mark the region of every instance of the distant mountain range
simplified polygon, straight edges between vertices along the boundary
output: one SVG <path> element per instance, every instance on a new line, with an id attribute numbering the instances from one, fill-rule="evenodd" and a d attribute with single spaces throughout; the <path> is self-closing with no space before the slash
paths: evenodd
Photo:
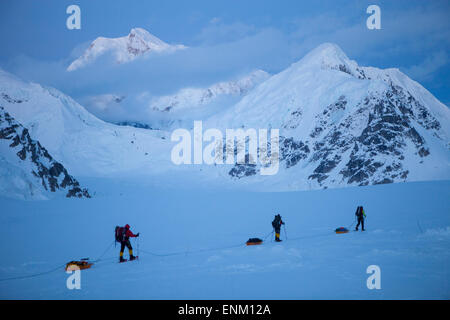
<path id="1" fill-rule="evenodd" d="M 270 75 L 262 71 L 257 71 L 239 80 L 213 84 L 206 88 L 185 88 L 172 95 L 150 98 L 142 107 L 164 115 L 164 121 L 149 123 L 125 119 L 117 125 L 98 119 L 69 97 L 54 89 L 23 81 L 0 70 L 0 105 L 37 140 L 56 159 L 75 176 L 98 177 L 130 177 L 155 183 L 166 181 L 168 177 L 182 177 L 186 180 L 256 190 L 300 190 L 425 180 L 450 179 L 450 111 L 429 92 L 397 69 L 382 69 L 361 66 L 349 59 L 337 45 L 326 43 L 313 50 L 302 59 L 278 74 Z M 173 165 L 170 156 L 174 143 L 170 141 L 171 131 L 179 125 L 191 130 L 191 120 L 202 120 L 204 129 L 211 128 L 225 129 L 276 128 L 280 130 L 279 172 L 271 177 L 258 175 L 258 164 L 228 165 Z M 109 100 L 120 104 L 124 97 L 115 95 Z M 227 100 L 222 97 L 232 97 L 236 100 Z"/>
<path id="2" fill-rule="evenodd" d="M 120 106 L 126 105 L 129 100 L 137 101 L 141 106 L 142 111 L 146 113 L 148 117 L 144 119 L 138 119 L 131 113 L 125 116 L 126 118 L 116 121 L 110 121 L 116 124 L 123 125 L 130 125 L 139 128 L 170 130 L 182 126 L 191 126 L 194 120 L 205 118 L 234 104 L 251 91 L 256 86 L 270 77 L 268 73 L 262 70 L 255 70 L 237 79 L 215 83 L 205 88 L 199 87 L 190 87 L 184 88 L 170 95 L 160 96 L 154 96 L 147 92 L 142 92 L 133 96 L 128 96 L 116 93 L 95 95 L 82 98 L 83 104 L 90 110 L 102 110 L 103 112 L 108 109 L 113 110 Z"/>

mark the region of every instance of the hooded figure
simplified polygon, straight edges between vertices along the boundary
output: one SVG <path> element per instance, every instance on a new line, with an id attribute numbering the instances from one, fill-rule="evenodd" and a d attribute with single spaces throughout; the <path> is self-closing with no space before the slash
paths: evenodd
<path id="1" fill-rule="evenodd" d="M 133 255 L 133 251 L 129 238 L 132 237 L 139 237 L 139 233 L 135 234 L 134 235 L 132 231 L 131 233 L 130 227 L 127 223 L 124 227 L 123 236 L 120 242 L 121 246 L 120 255 L 120 262 L 124 262 L 123 255 L 123 253 L 126 245 L 129 251 L 130 261 L 131 261 L 137 258 Z"/>
<path id="2" fill-rule="evenodd" d="M 281 218 L 280 214 L 277 214 L 272 222 L 272 225 L 275 231 L 275 241 L 279 242 L 283 240 L 280 240 L 280 235 L 281 225 L 284 225 L 284 223 Z"/>

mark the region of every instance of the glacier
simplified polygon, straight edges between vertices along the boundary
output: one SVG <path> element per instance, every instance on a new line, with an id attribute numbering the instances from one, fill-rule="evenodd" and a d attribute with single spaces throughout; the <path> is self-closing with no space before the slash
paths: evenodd
<path id="1" fill-rule="evenodd" d="M 112 180 L 95 179 L 92 184 L 101 192 L 87 200 L 21 201 L 0 197 L 2 212 L 0 222 L 5 225 L 4 236 L 10 241 L 3 241 L 0 247 L 5 258 L 0 260 L 0 298 L 7 299 L 276 299 L 448 299 L 450 295 L 449 278 L 450 250 L 449 181 L 403 183 L 311 191 L 263 193 L 229 191 L 215 192 L 207 189 L 147 188 Z M 129 223 L 133 232 L 140 232 L 139 243 L 133 240 L 134 253 L 139 255 L 139 261 L 119 264 L 119 247 L 114 247 L 114 226 Z M 93 260 L 100 259 L 91 269 L 81 270 L 81 290 L 70 290 L 65 286 L 69 275 L 64 270 L 65 263 L 87 257 Z M 354 213 L 357 205 L 364 205 L 367 216 L 365 232 L 335 234 L 334 229 L 341 226 L 354 228 Z M 281 233 L 282 243 L 271 242 L 271 222 L 275 213 L 280 213 L 287 226 Z M 381 290 L 367 288 L 367 267 L 375 264 L 381 269 Z M 261 246 L 246 246 L 245 242 L 252 237 L 266 238 Z M 14 280 L 3 280 L 13 277 L 24 277 L 48 271 L 52 272 L 38 276 Z"/>

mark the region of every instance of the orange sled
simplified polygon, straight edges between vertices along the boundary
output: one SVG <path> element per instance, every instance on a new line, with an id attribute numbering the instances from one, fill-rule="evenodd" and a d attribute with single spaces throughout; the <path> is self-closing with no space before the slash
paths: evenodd
<path id="1" fill-rule="evenodd" d="M 81 270 L 90 268 L 90 267 L 94 264 L 86 261 L 71 261 L 66 264 L 66 266 L 65 270 L 68 271 Z"/>
<path id="2" fill-rule="evenodd" d="M 246 242 L 247 246 L 254 245 L 259 245 L 263 243 L 263 240 L 262 240 L 258 238 L 251 238 Z"/>
<path id="3" fill-rule="evenodd" d="M 347 228 L 341 227 L 339 228 L 338 228 L 335 230 L 336 234 L 341 234 L 348 233 L 349 231 Z"/>

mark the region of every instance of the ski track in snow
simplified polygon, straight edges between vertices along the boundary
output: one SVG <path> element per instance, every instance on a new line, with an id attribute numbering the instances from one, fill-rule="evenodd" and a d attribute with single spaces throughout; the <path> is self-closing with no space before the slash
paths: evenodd
<path id="1" fill-rule="evenodd" d="M 107 181 L 95 181 L 98 187 L 102 185 L 105 193 L 93 199 L 81 200 L 22 201 L 0 198 L 2 224 L 7 226 L 1 248 L 5 258 L 0 261 L 0 279 L 48 271 L 71 260 L 89 257 L 93 260 L 101 255 L 113 239 L 114 226 L 129 223 L 133 232 L 141 232 L 139 261 L 117 264 L 119 247 L 112 247 L 92 268 L 81 272 L 81 290 L 67 290 L 66 285 L 67 276 L 62 267 L 53 272 L 32 278 L 0 282 L 0 299 L 431 299 L 450 299 L 449 274 L 450 250 L 449 181 L 410 183 L 314 191 L 279 193 L 167 190 L 134 187 L 120 188 Z M 282 244 L 271 242 L 270 236 L 262 246 L 244 246 L 249 237 L 265 237 L 271 230 L 270 223 L 275 213 L 280 213 L 286 222 L 286 233 L 282 229 Z M 350 227 L 357 204 L 364 205 L 367 214 L 366 231 L 337 235 L 332 231 L 339 226 Z M 369 290 L 366 286 L 368 266 L 373 264 L 381 267 L 381 290 Z M 132 244 L 137 254 L 137 243 L 133 239 Z"/>

